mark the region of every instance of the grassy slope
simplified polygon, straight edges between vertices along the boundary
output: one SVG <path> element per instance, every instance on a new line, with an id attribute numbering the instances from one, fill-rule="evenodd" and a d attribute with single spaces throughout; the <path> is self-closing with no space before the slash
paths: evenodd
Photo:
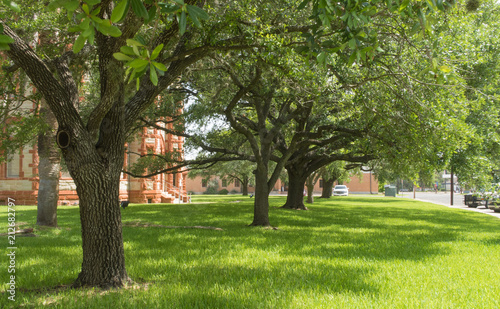
<path id="1" fill-rule="evenodd" d="M 319 200 L 306 211 L 289 211 L 276 208 L 284 202 L 283 197 L 271 197 L 270 221 L 278 230 L 246 227 L 252 220 L 252 199 L 239 196 L 214 197 L 196 196 L 195 203 L 188 205 L 132 205 L 123 211 L 125 249 L 128 273 L 138 284 L 131 288 L 117 291 L 54 289 L 57 285 L 69 285 L 77 277 L 81 262 L 81 243 L 77 207 L 62 207 L 58 210 L 60 229 L 36 229 L 37 237 L 17 237 L 16 275 L 17 285 L 16 306 L 39 307 L 46 305 L 63 308 L 348 308 L 500 308 L 500 274 L 496 265 L 500 258 L 500 221 L 495 217 L 405 199 L 356 196 Z M 16 221 L 32 223 L 36 220 L 36 208 L 17 206 Z M 169 229 L 152 225 L 177 226 L 219 226 L 223 231 L 199 229 Z M 6 207 L 0 207 L 0 231 L 7 231 Z M 0 273 L 0 282 L 7 283 L 7 266 Z M 12 305 L 3 293 L 0 307 Z M 1 265 L 7 265 L 8 259 L 3 255 Z M 8 246 L 4 235 L 4 246 Z"/>

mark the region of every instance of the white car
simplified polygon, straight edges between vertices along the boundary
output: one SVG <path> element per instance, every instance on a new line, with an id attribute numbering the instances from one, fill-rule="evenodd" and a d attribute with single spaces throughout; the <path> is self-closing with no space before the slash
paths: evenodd
<path id="1" fill-rule="evenodd" d="M 348 190 L 347 186 L 343 185 L 336 185 L 333 190 L 333 196 L 348 196 Z"/>

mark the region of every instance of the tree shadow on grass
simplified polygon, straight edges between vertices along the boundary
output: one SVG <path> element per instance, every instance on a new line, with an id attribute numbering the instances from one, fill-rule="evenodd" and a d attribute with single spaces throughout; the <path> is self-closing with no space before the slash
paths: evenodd
<path id="1" fill-rule="evenodd" d="M 401 201 L 392 200 L 389 207 L 383 207 L 369 199 L 353 198 L 352 205 L 338 204 L 331 202 L 314 204 L 308 212 L 292 212 L 270 208 L 271 223 L 281 226 L 277 231 L 245 227 L 251 214 L 252 206 L 251 201 L 234 204 L 222 204 L 169 207 L 149 205 L 131 207 L 122 212 L 124 220 L 138 220 L 164 225 L 183 225 L 187 221 L 192 225 L 219 226 L 225 231 L 204 230 L 164 229 L 157 227 L 124 226 L 125 251 L 128 271 L 132 279 L 142 278 L 146 281 L 154 281 L 158 289 L 166 292 L 156 300 L 146 300 L 152 304 L 175 304 L 169 307 L 227 307 L 237 308 L 248 307 L 260 302 L 263 307 L 291 307 L 290 302 L 295 292 L 310 295 L 325 295 L 339 293 L 378 294 L 379 285 L 371 279 L 376 270 L 376 261 L 422 261 L 436 256 L 449 254 L 448 244 L 461 238 L 464 233 L 491 232 L 498 229 L 498 223 L 481 214 L 471 213 L 438 206 L 414 207 L 414 202 L 400 207 Z M 75 230 L 64 232 L 56 240 L 60 247 L 74 247 L 76 243 L 64 238 L 77 235 Z M 67 254 L 60 257 L 65 260 L 82 259 L 80 254 Z M 38 265 L 43 268 L 48 268 L 52 260 L 45 258 Z M 89 303 L 95 303 L 109 296 L 93 296 Z M 39 254 L 45 257 L 58 255 L 57 250 L 51 247 L 49 254 Z M 129 299 L 130 307 L 139 306 L 142 302 Z M 489 239 L 494 245 L 496 235 L 492 235 Z M 68 211 L 67 216 L 78 216 Z M 277 204 L 282 202 L 278 199 L 272 202 Z M 67 270 L 62 269 L 63 275 L 67 275 Z M 175 287 L 183 287 L 178 292 Z"/>

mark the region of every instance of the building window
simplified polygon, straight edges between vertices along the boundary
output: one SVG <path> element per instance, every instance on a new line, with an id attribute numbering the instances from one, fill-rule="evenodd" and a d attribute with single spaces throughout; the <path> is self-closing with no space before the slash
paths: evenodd
<path id="1" fill-rule="evenodd" d="M 222 187 L 225 187 L 223 188 L 227 187 L 227 181 L 228 180 L 224 179 L 222 181 Z"/>
<path id="2" fill-rule="evenodd" d="M 240 182 L 237 178 L 234 182 L 234 187 L 240 187 Z"/>
<path id="3" fill-rule="evenodd" d="M 7 171 L 6 176 L 10 178 L 14 178 L 19 177 L 20 173 L 20 169 L 19 167 L 20 161 L 20 156 L 17 154 L 13 155 L 10 155 L 8 159 L 7 166 Z"/>
<path id="4" fill-rule="evenodd" d="M 208 180 L 206 179 L 202 179 L 202 187 L 205 187 L 203 188 L 207 187 Z"/>
<path id="5" fill-rule="evenodd" d="M 175 188 L 177 179 L 177 174 L 174 173 L 173 176 L 172 184 Z"/>
<path id="6" fill-rule="evenodd" d="M 323 188 L 323 179 L 320 179 L 319 182 L 319 187 L 322 188 Z"/>

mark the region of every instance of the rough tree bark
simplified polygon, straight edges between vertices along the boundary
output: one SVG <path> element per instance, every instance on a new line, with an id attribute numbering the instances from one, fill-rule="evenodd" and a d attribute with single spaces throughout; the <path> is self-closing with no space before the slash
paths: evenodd
<path id="1" fill-rule="evenodd" d="M 307 181 L 306 179 L 307 197 L 307 203 L 311 204 L 314 203 L 314 198 L 313 194 L 314 192 L 314 188 L 315 182 L 309 181 L 309 178 Z"/>
<path id="2" fill-rule="evenodd" d="M 329 179 L 323 179 L 323 185 L 321 198 L 329 198 L 332 196 L 333 186 L 336 180 L 335 178 L 331 178 Z"/>
<path id="3" fill-rule="evenodd" d="M 117 156 L 113 155 L 108 158 L 96 157 L 91 154 L 87 154 L 85 163 L 76 172 L 73 168 L 72 176 L 77 186 L 77 190 L 80 200 L 80 212 L 82 232 L 82 238 L 83 258 L 81 271 L 74 285 L 79 286 L 120 287 L 130 281 L 126 271 L 125 264 L 120 207 L 119 202 L 119 178 L 123 163 L 123 155 Z M 123 143 L 114 145 L 120 150 L 124 150 Z"/>
<path id="4" fill-rule="evenodd" d="M 38 136 L 38 151 L 39 161 L 38 165 L 39 183 L 37 206 L 37 225 L 57 227 L 57 207 L 59 196 L 59 180 L 61 155 L 55 141 L 57 121 L 51 110 L 43 106 L 40 112 L 42 117 L 50 129 Z"/>
<path id="5" fill-rule="evenodd" d="M 256 181 L 254 201 L 254 216 L 253 221 L 249 226 L 270 226 L 269 215 L 269 198 L 268 179 L 267 168 L 263 167 L 260 168 L 258 167 L 255 174 Z"/>
<path id="6" fill-rule="evenodd" d="M 248 196 L 248 189 L 249 181 L 248 177 L 243 178 L 240 182 L 241 182 L 242 190 L 242 195 L 244 196 Z"/>
<path id="7" fill-rule="evenodd" d="M 289 209 L 304 210 L 308 210 L 304 203 L 304 191 L 306 180 L 308 175 L 302 173 L 300 169 L 296 169 L 295 167 L 291 166 L 287 166 L 286 168 L 288 175 L 289 181 L 287 199 L 285 204 L 281 208 Z"/>
<path id="8" fill-rule="evenodd" d="M 120 287 L 130 280 L 126 273 L 123 246 L 120 209 L 118 201 L 119 179 L 123 163 L 124 144 L 125 140 L 123 83 L 117 82 L 123 79 L 123 69 L 121 64 L 110 57 L 106 57 L 107 61 L 100 62 L 100 70 L 104 66 L 107 72 L 113 72 L 114 76 L 109 76 L 101 73 L 101 89 L 103 101 L 91 116 L 91 120 L 86 127 L 75 108 L 79 99 L 78 89 L 69 67 L 68 59 L 63 56 L 53 63 L 52 69 L 23 41 L 8 26 L 4 25 L 4 32 L 15 40 L 7 53 L 12 60 L 25 71 L 36 88 L 42 93 L 47 104 L 57 119 L 61 138 L 58 142 L 69 171 L 75 183 L 80 200 L 80 215 L 81 219 L 83 256 L 82 269 L 74 286 Z M 53 69 L 57 72 L 58 79 L 53 73 Z M 97 129 L 91 122 L 98 123 Z M 111 51 L 101 50 L 101 54 Z M 96 144 L 97 136 L 99 140 Z"/>

